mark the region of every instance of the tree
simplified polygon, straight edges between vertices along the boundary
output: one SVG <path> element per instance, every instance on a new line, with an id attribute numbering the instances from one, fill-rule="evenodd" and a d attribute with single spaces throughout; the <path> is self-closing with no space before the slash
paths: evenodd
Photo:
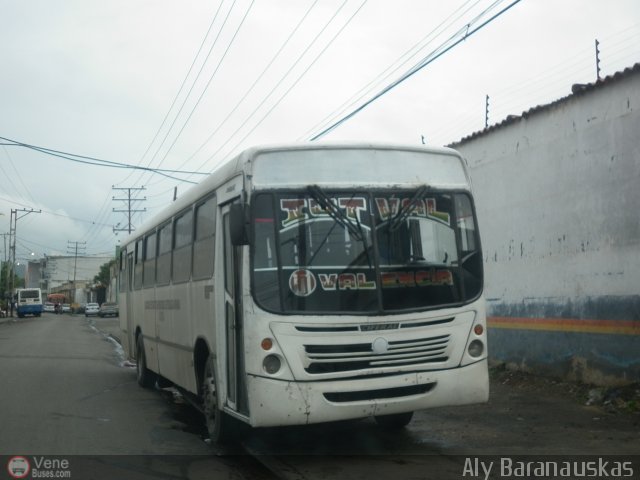
<path id="1" fill-rule="evenodd" d="M 2 262 L 2 265 L 0 269 L 0 299 L 7 300 L 9 299 L 11 295 L 10 291 L 11 287 L 10 274 L 9 270 L 10 264 L 9 262 Z M 20 288 L 24 287 L 24 279 L 19 278 L 14 272 L 14 283 L 13 281 L 14 288 Z"/>
<path id="2" fill-rule="evenodd" d="M 94 278 L 94 283 L 98 284 L 105 288 L 109 285 L 111 277 L 110 272 L 112 266 L 116 263 L 116 259 L 114 259 L 102 265 L 98 274 Z"/>

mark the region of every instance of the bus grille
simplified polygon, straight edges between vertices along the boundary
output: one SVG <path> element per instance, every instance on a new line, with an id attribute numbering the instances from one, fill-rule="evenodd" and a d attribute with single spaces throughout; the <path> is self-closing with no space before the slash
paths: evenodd
<path id="1" fill-rule="evenodd" d="M 431 337 L 407 340 L 389 341 L 388 350 L 384 353 L 374 353 L 372 343 L 317 345 L 304 345 L 307 363 L 306 372 L 310 374 L 319 374 L 352 371 L 375 368 L 393 367 L 445 362 L 449 359 L 446 353 L 450 338 L 450 334 Z"/>
<path id="2" fill-rule="evenodd" d="M 427 383 L 429 384 L 406 386 L 408 387 L 399 387 L 387 389 L 382 389 L 361 391 L 345 392 L 328 392 L 323 394 L 326 399 L 335 403 L 340 403 L 373 400 L 379 400 L 405 397 L 414 395 L 418 395 L 426 393 L 433 389 L 436 383 Z"/>

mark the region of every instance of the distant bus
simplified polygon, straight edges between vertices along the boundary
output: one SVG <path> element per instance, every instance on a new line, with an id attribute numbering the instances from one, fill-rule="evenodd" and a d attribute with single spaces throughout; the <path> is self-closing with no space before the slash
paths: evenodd
<path id="1" fill-rule="evenodd" d="M 21 289 L 17 290 L 17 315 L 21 318 L 27 315 L 41 316 L 43 308 L 41 289 L 37 288 L 30 288 L 26 289 Z"/>
<path id="2" fill-rule="evenodd" d="M 452 149 L 368 144 L 310 144 L 253 148 L 238 155 L 123 241 L 119 263 L 120 315 L 127 354 L 137 360 L 138 383 L 152 387 L 157 379 L 174 383 L 203 409 L 212 441 L 222 441 L 232 426 L 229 416 L 255 427 L 307 424 L 373 416 L 384 427 L 402 427 L 410 421 L 413 411 L 433 407 L 485 402 L 489 395 L 482 255 L 470 181 L 463 158 Z"/>

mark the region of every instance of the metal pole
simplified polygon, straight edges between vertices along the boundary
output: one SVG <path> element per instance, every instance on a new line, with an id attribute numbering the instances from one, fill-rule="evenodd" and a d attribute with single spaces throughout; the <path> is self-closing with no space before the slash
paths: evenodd
<path id="1" fill-rule="evenodd" d="M 600 69 L 600 59 L 599 42 L 596 38 L 595 43 L 596 64 L 597 80 L 601 80 Z"/>
<path id="2" fill-rule="evenodd" d="M 488 126 L 489 118 L 489 95 L 486 95 L 485 104 L 485 128 L 489 127 Z"/>

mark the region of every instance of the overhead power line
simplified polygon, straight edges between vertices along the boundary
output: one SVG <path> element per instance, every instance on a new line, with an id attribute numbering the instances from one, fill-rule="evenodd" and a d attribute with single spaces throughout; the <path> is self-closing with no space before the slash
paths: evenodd
<path id="1" fill-rule="evenodd" d="M 182 82 L 180 87 L 173 100 L 154 136 L 137 164 L 138 165 L 142 164 L 145 158 L 158 137 L 177 101 L 185 86 L 190 75 L 201 52 L 217 18 L 223 4 L 225 0 L 222 0 L 219 5 L 204 37 L 196 54 L 193 59 L 191 64 Z M 134 172 L 131 172 L 122 182 L 126 182 Z M 203 66 L 206 62 L 211 52 L 210 49 L 204 61 Z M 194 84 L 202 71 L 201 69 L 194 81 Z M 149 167 L 153 159 L 153 156 L 147 165 Z"/>
<path id="2" fill-rule="evenodd" d="M 29 144 L 4 137 L 0 137 L 0 140 L 10 143 L 3 143 L 0 145 L 21 147 L 37 151 L 41 153 L 68 160 L 73 162 L 95 166 L 125 169 L 133 169 L 142 170 L 162 175 L 175 180 L 191 183 L 197 183 L 191 181 L 182 179 L 168 174 L 171 173 L 175 174 L 198 175 L 208 175 L 208 173 L 203 172 L 175 170 L 154 168 L 144 167 L 87 156 L 75 154 Z"/>
<path id="3" fill-rule="evenodd" d="M 119 210 L 113 209 L 113 212 L 127 213 L 127 225 L 124 227 L 113 226 L 113 232 L 125 231 L 130 234 L 135 228 L 132 222 L 133 213 L 146 211 L 146 209 L 134 209 L 133 206 L 135 202 L 139 202 L 146 201 L 146 197 L 142 198 L 136 198 L 132 196 L 132 192 L 135 192 L 145 190 L 145 187 L 137 187 L 124 188 L 112 187 L 113 190 L 126 191 L 128 196 L 125 198 L 117 198 L 113 197 L 113 201 L 121 201 L 126 202 L 127 208 Z"/>
<path id="4" fill-rule="evenodd" d="M 315 57 L 311 62 L 297 77 L 294 81 L 249 131 L 236 143 L 227 157 L 231 156 L 233 153 L 246 138 L 253 133 L 258 126 L 265 120 L 316 63 L 319 59 L 340 35 L 351 22 L 369 0 L 363 0 L 362 2 Z M 267 95 L 263 100 L 252 112 L 249 116 L 229 137 L 216 151 L 207 158 L 200 167 L 201 169 L 220 152 L 240 131 L 259 110 L 276 90 L 279 85 L 278 83 Z M 347 1 L 345 0 L 334 14 L 297 59 L 284 75 L 281 81 L 286 78 L 337 16 L 341 9 L 346 5 Z"/>
<path id="5" fill-rule="evenodd" d="M 252 0 L 242 18 L 220 59 L 203 90 L 182 125 L 168 149 L 164 154 L 158 165 L 161 166 L 164 162 L 182 134 L 183 132 L 203 98 L 212 82 L 222 65 L 236 38 L 251 10 L 254 4 L 255 0 Z"/>
<path id="6" fill-rule="evenodd" d="M 439 24 L 404 53 L 390 65 L 353 95 L 339 107 L 330 113 L 296 140 L 301 141 L 307 138 L 315 132 L 334 121 L 351 108 L 360 102 L 376 89 L 408 64 L 426 48 L 437 39 L 436 38 L 450 27 L 472 9 L 479 4 L 483 0 L 468 0 L 449 15 Z"/>
<path id="7" fill-rule="evenodd" d="M 280 56 L 283 51 L 308 17 L 313 8 L 315 7 L 319 0 L 314 0 L 283 43 L 251 85 L 234 107 L 218 125 L 214 130 L 193 154 L 184 161 L 179 168 L 181 168 L 198 154 L 211 140 L 214 136 L 228 121 L 231 117 L 238 109 L 249 95 L 260 82 L 266 73 Z M 278 84 L 282 82 L 283 78 L 278 81 Z"/>
<path id="8" fill-rule="evenodd" d="M 428 55 L 420 62 L 396 80 L 385 87 L 368 100 L 308 140 L 314 141 L 329 133 L 356 115 L 367 107 L 431 63 L 445 54 L 459 44 L 467 39 L 503 14 L 522 0 L 515 0 L 509 5 L 475 28 L 470 30 L 471 25 L 477 21 L 489 10 L 495 6 L 499 1 L 490 7 L 473 21 L 466 25 L 466 27 L 457 33 Z M 450 42 L 454 43 L 448 44 Z"/>
<path id="9" fill-rule="evenodd" d="M 223 21 L 196 75 L 179 108 L 160 143 L 148 162 L 147 166 L 151 165 L 159 154 L 170 134 L 192 93 L 220 37 L 235 6 L 236 1 L 234 0 Z M 199 50 L 193 61 L 195 63 L 203 44 L 205 43 L 210 31 L 218 16 L 226 0 L 222 0 L 216 12 Z M 141 183 L 144 174 L 141 174 L 135 183 Z M 191 67 L 185 78 L 185 82 L 188 77 L 191 70 Z M 180 93 L 176 94 L 176 101 Z M 167 117 L 171 110 L 167 113 Z"/>
<path id="10" fill-rule="evenodd" d="M 84 219 L 75 217 L 68 215 L 50 211 L 40 209 L 40 212 L 51 215 L 66 218 L 68 218 L 72 220 L 100 226 L 105 227 L 111 227 L 111 225 L 99 222 L 95 220 Z M 17 202 L 11 199 L 4 197 L 0 196 L 0 200 L 6 201 L 11 204 L 18 205 L 18 206 L 30 208 L 29 205 L 23 203 Z"/>

